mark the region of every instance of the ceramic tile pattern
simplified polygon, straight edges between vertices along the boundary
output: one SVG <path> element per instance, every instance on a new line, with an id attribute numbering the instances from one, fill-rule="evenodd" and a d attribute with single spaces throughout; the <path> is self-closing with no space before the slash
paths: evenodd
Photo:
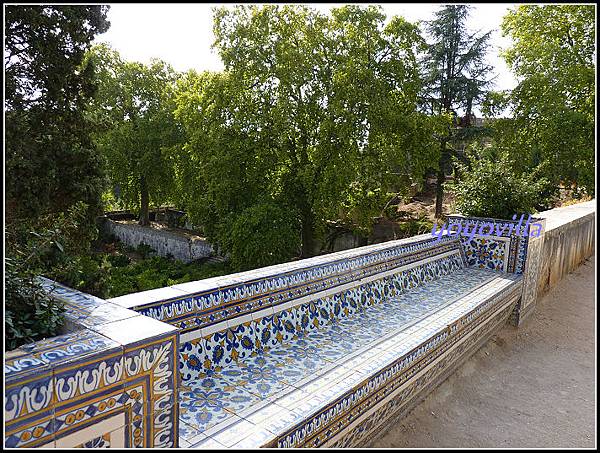
<path id="1" fill-rule="evenodd" d="M 179 360 L 178 333 L 173 327 L 142 316 L 130 310 L 124 315 L 123 310 L 105 301 L 70 289 L 43 279 L 42 284 L 54 296 L 65 302 L 70 326 L 78 329 L 60 336 L 23 346 L 5 355 L 5 447 L 55 446 L 60 447 L 84 446 L 139 447 L 171 447 L 177 445 L 179 420 L 177 395 Z"/>
<path id="2" fill-rule="evenodd" d="M 393 390 L 394 382 L 405 382 L 427 363 L 417 358 L 428 357 L 433 364 L 433 354 L 448 349 L 480 324 L 489 323 L 488 316 L 505 321 L 514 308 L 522 287 L 518 259 L 524 259 L 526 248 L 518 239 L 501 237 L 496 241 L 477 238 L 470 246 L 477 249 L 477 262 L 472 262 L 472 254 L 464 254 L 465 243 L 461 243 L 457 254 L 449 245 L 458 241 L 440 242 L 439 248 L 413 253 L 414 261 L 399 261 L 400 266 L 381 268 L 374 274 L 356 271 L 363 278 L 337 285 L 322 284 L 318 293 L 289 291 L 287 298 L 279 294 L 268 299 L 276 311 L 261 310 L 239 326 L 229 323 L 229 332 L 216 332 L 182 344 L 181 370 L 186 387 L 195 388 L 208 376 L 221 380 L 227 388 L 243 392 L 245 405 L 237 410 L 224 406 L 229 415 L 201 431 L 205 437 L 198 442 L 185 438 L 189 445 L 198 447 L 238 445 L 242 447 L 279 446 L 320 446 L 332 441 L 342 425 L 341 417 L 347 417 L 346 425 L 361 417 L 362 411 L 356 409 L 359 403 L 379 407 L 379 393 L 368 396 L 378 387 L 385 393 Z M 283 414 L 267 423 L 262 415 L 266 408 Z M 404 390 L 396 405 L 400 407 L 411 398 L 412 394 Z M 452 361 L 443 360 L 434 369 L 441 370 Z M 191 367 L 186 361 L 186 351 L 193 351 Z M 223 408 L 209 409 L 216 420 Z M 411 393 L 422 390 L 420 384 L 412 387 Z M 315 295 L 303 302 L 306 293 Z M 292 303 L 294 294 L 301 303 Z M 240 347 L 241 339 L 245 339 L 245 347 Z M 284 308 L 277 308 L 281 300 Z M 323 407 L 332 408 L 321 413 Z"/>
<path id="3" fill-rule="evenodd" d="M 213 369 L 205 369 L 199 373 L 203 376 L 217 376 L 226 388 L 243 392 L 238 413 L 252 409 L 256 404 L 251 395 L 263 401 L 275 402 L 296 391 L 303 391 L 305 398 L 299 399 L 296 407 L 282 402 L 278 405 L 292 411 L 296 415 L 275 429 L 275 425 L 270 426 L 270 436 L 265 436 L 264 443 L 308 417 L 313 409 L 322 406 L 327 398 L 340 394 L 348 390 L 348 385 L 357 383 L 370 372 L 378 371 L 386 361 L 382 355 L 385 351 L 377 346 L 378 340 L 398 336 L 410 326 L 429 318 L 435 313 L 474 292 L 482 292 L 500 278 L 508 286 L 520 280 L 500 277 L 500 273 L 489 270 L 461 268 L 454 272 L 387 298 L 368 304 L 363 301 L 359 310 L 346 317 L 332 317 L 332 322 L 305 331 L 289 340 L 256 351 L 249 356 Z M 206 425 L 205 435 L 212 428 L 226 430 L 229 425 L 236 422 L 235 411 L 225 397 L 220 403 L 207 408 L 206 418 L 216 421 Z M 315 384 L 310 382 L 317 376 L 324 376 L 341 370 L 346 374 Z M 185 386 L 193 389 L 202 385 L 203 378 L 185 380 Z M 367 356 L 351 360 L 362 353 Z M 253 430 L 263 429 L 259 423 Z M 312 399 L 309 404 L 305 399 L 310 395 Z M 380 353 L 370 358 L 370 352 Z M 181 421 L 189 424 L 189 418 Z M 387 360 L 397 355 L 392 353 Z M 425 348 L 418 353 L 425 354 Z M 409 357 L 408 362 L 415 360 Z"/>
<path id="4" fill-rule="evenodd" d="M 502 233 L 495 238 L 476 237 L 468 242 L 447 236 L 437 241 L 429 235 L 365 247 L 263 269 L 156 290 L 151 294 L 129 295 L 126 299 L 105 301 L 41 279 L 43 286 L 66 303 L 68 334 L 13 350 L 5 360 L 7 387 L 5 392 L 6 446 L 154 447 L 235 448 L 319 446 L 349 446 L 358 444 L 432 384 L 434 380 L 518 308 L 517 303 L 525 286 L 530 307 L 536 294 L 525 282 L 534 281 L 538 266 L 527 261 L 528 239 Z M 532 244 L 532 256 L 539 259 L 539 244 Z M 464 219 L 483 225 L 494 219 Z"/>

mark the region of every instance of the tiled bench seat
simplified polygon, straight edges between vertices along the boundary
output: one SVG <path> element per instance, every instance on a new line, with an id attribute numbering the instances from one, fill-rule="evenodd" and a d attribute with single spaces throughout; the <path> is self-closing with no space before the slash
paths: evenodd
<path id="1" fill-rule="evenodd" d="M 448 340 L 449 329 L 458 329 L 456 323 L 472 312 L 483 311 L 487 304 L 492 309 L 498 308 L 489 302 L 501 298 L 513 305 L 517 299 L 506 295 L 519 292 L 521 275 L 473 268 L 462 268 L 399 294 L 387 297 L 344 318 L 334 319 L 328 324 L 308 331 L 300 332 L 288 341 L 253 352 L 248 356 L 220 367 L 202 368 L 194 378 L 183 380 L 180 395 L 180 446 L 206 448 L 280 446 L 312 445 L 319 446 L 332 440 L 336 433 L 307 442 L 311 430 L 307 423 L 320 423 L 316 414 L 335 411 L 335 404 L 343 404 L 344 397 L 353 398 L 352 393 L 365 386 L 376 392 L 376 387 L 390 387 L 376 376 L 392 364 L 401 368 L 426 355 L 429 350 L 438 349 Z M 402 371 L 397 369 L 384 380 L 392 379 Z M 418 352 L 412 350 L 420 345 Z"/>
<path id="2" fill-rule="evenodd" d="M 200 447 L 353 447 L 367 445 L 444 379 L 508 320 L 518 326 L 534 311 L 544 238 L 519 234 L 521 221 L 503 221 L 455 217 L 456 235 L 449 226 L 444 233 L 427 234 L 203 280 L 103 300 L 41 279 L 48 294 L 66 304 L 64 335 L 19 348 L 6 357 L 5 443 L 13 447 Z"/>

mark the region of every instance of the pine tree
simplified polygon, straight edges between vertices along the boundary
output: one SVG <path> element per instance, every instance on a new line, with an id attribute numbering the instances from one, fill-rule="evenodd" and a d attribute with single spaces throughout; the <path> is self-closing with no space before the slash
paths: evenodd
<path id="1" fill-rule="evenodd" d="M 426 82 L 423 99 L 426 110 L 431 114 L 440 116 L 445 115 L 452 117 L 446 132 L 439 139 L 439 155 L 436 197 L 436 217 L 440 217 L 442 213 L 443 187 L 445 179 L 445 169 L 450 165 L 454 146 L 460 141 L 470 136 L 474 128 L 472 122 L 474 106 L 481 102 L 490 83 L 489 73 L 493 68 L 484 61 L 491 32 L 483 33 L 470 33 L 465 26 L 469 12 L 469 7 L 465 5 L 447 5 L 436 12 L 433 20 L 426 22 L 425 28 L 432 42 L 428 47 L 427 55 L 424 62 L 424 78 Z M 457 116 L 461 110 L 465 113 L 462 119 Z"/>

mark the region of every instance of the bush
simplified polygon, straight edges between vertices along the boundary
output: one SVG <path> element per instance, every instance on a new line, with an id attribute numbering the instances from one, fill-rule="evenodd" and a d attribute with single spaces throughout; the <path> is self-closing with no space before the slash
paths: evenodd
<path id="1" fill-rule="evenodd" d="M 233 268 L 239 270 L 252 269 L 288 261 L 297 255 L 301 244 L 300 229 L 297 221 L 284 207 L 271 203 L 264 203 L 247 208 L 235 217 L 225 241 L 223 247 L 228 254 Z"/>
<path id="2" fill-rule="evenodd" d="M 59 334 L 63 323 L 63 304 L 51 298 L 42 288 L 36 279 L 41 274 L 53 279 L 59 274 L 68 274 L 73 272 L 73 266 L 77 266 L 75 256 L 82 251 L 88 250 L 95 231 L 87 216 L 87 205 L 78 203 L 64 213 L 43 216 L 33 221 L 22 221 L 7 223 L 6 232 L 5 284 L 5 310 L 6 344 L 9 349 L 13 349 L 21 345 Z"/>
<path id="3" fill-rule="evenodd" d="M 417 219 L 413 219 L 406 221 L 398 223 L 399 230 L 400 234 L 400 238 L 405 238 L 426 233 L 432 231 L 433 226 L 433 222 L 429 221 L 424 217 Z"/>
<path id="4" fill-rule="evenodd" d="M 519 174 L 514 171 L 512 163 L 508 158 L 501 156 L 496 156 L 487 149 L 486 155 L 478 154 L 472 157 L 470 166 L 458 165 L 460 172 L 460 178 L 452 187 L 455 197 L 455 210 L 461 214 L 468 216 L 487 217 L 505 219 L 511 219 L 514 214 L 532 214 L 538 210 L 545 209 L 554 193 L 554 190 L 546 178 L 537 178 L 536 171 L 529 174 Z"/>
<path id="5" fill-rule="evenodd" d="M 5 262 L 5 332 L 7 349 L 11 350 L 25 344 L 58 334 L 63 324 L 63 305 L 59 302 L 50 298 L 35 279 L 36 273 L 26 268 L 23 261 L 6 257 Z"/>

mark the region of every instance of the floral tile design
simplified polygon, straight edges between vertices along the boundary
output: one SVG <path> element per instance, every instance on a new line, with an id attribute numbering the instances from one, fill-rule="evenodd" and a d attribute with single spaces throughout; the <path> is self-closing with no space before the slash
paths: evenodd
<path id="1" fill-rule="evenodd" d="M 184 379 L 185 388 L 181 395 L 181 419 L 183 423 L 202 432 L 225 421 L 233 423 L 233 416 L 249 410 L 260 401 L 268 401 L 286 394 L 302 383 L 330 370 L 342 361 L 412 324 L 484 284 L 499 275 L 494 271 L 473 268 L 453 269 L 450 274 L 423 266 L 419 272 L 400 273 L 369 287 L 367 283 L 337 296 L 314 301 L 264 317 L 251 324 L 245 324 L 238 335 L 231 329 L 218 335 L 218 341 L 211 345 L 223 347 L 223 357 L 215 367 L 206 341 L 181 347 L 182 356 L 188 363 L 198 367 L 197 379 Z M 253 333 L 259 348 L 244 354 L 232 355 L 231 351 L 239 349 L 240 334 Z M 204 353 L 204 360 L 196 361 Z M 210 368 L 201 370 L 207 363 Z"/>
<path id="2" fill-rule="evenodd" d="M 228 418 L 233 416 L 236 412 L 243 410 L 259 401 L 258 397 L 250 392 L 242 385 L 232 385 L 229 381 L 219 378 L 206 378 L 193 381 L 187 381 L 180 391 L 180 418 L 184 425 L 188 425 L 201 432 L 207 430 Z"/>

